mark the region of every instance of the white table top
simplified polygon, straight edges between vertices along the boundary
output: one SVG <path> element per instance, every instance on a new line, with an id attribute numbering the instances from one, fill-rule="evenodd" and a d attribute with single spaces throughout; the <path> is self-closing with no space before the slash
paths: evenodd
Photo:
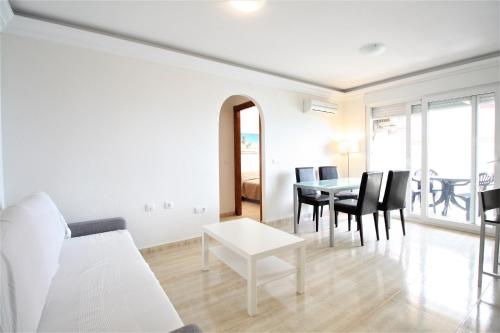
<path id="1" fill-rule="evenodd" d="M 301 238 L 248 218 L 244 218 L 236 220 L 218 223 L 203 226 L 203 230 L 220 242 L 243 255 L 248 256 L 263 256 L 281 249 L 292 248 L 305 244 L 305 240 Z"/>

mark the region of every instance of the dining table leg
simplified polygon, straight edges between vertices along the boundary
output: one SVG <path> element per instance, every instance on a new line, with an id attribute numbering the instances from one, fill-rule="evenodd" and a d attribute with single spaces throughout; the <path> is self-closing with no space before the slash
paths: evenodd
<path id="1" fill-rule="evenodd" d="M 334 194 L 333 189 L 327 192 L 329 192 L 329 216 L 330 228 L 329 232 L 330 242 L 330 247 L 334 247 L 334 228 L 335 230 L 334 221 L 335 217 L 334 208 Z"/>
<path id="2" fill-rule="evenodd" d="M 298 221 L 298 189 L 296 185 L 294 185 L 293 188 L 293 209 L 294 227 L 294 233 L 297 233 Z"/>

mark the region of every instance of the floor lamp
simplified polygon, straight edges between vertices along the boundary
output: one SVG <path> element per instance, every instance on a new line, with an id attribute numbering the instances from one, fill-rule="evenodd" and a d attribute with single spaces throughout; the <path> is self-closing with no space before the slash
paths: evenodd
<path id="1" fill-rule="evenodd" d="M 339 144 L 339 151 L 341 154 L 345 154 L 347 155 L 348 163 L 348 179 L 350 176 L 350 154 L 359 152 L 359 146 L 358 141 L 352 140 L 344 140 L 346 141 L 341 141 Z"/>

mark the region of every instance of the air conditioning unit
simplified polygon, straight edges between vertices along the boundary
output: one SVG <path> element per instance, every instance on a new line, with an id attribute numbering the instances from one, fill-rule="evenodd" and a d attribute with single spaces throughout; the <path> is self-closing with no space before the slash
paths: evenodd
<path id="1" fill-rule="evenodd" d="M 304 113 L 313 112 L 321 112 L 334 115 L 338 112 L 338 105 L 333 103 L 327 102 L 311 99 L 307 99 L 305 100 L 304 101 L 304 107 L 303 111 Z"/>

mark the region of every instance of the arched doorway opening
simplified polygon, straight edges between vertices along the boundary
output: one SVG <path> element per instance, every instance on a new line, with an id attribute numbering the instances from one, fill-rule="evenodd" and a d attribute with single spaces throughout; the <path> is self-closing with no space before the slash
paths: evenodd
<path id="1" fill-rule="evenodd" d="M 261 110 L 255 101 L 251 97 L 240 95 L 234 95 L 227 98 L 222 105 L 219 116 L 219 192 L 220 214 L 221 220 L 228 220 L 235 216 L 248 217 L 262 222 L 263 200 L 263 131 Z"/>

